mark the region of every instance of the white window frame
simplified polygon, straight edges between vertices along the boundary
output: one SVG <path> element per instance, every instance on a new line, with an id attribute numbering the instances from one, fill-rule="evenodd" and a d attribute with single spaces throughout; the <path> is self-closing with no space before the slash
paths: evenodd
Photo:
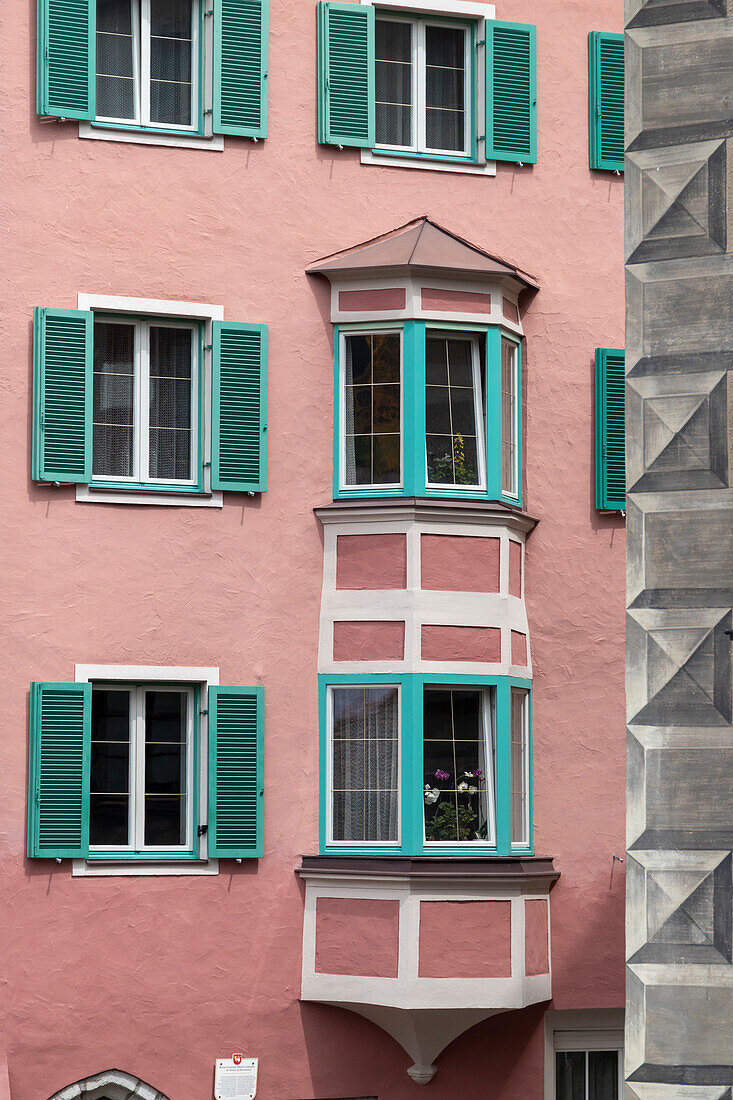
<path id="1" fill-rule="evenodd" d="M 402 842 L 402 685 L 398 682 L 359 682 L 355 681 L 328 685 L 326 705 L 327 739 L 327 776 L 326 831 L 328 847 L 351 849 L 364 847 L 389 850 L 400 849 Z M 388 841 L 364 840 L 335 840 L 333 826 L 333 803 L 334 799 L 333 776 L 334 753 L 333 700 L 334 691 L 341 689 L 371 689 L 373 688 L 393 688 L 397 690 L 397 839 Z"/>
<path id="2" fill-rule="evenodd" d="M 130 685 L 158 686 L 163 689 L 173 686 L 199 686 L 202 701 L 199 715 L 198 762 L 198 802 L 201 822 L 206 822 L 205 814 L 208 801 L 208 718 L 206 704 L 209 686 L 219 686 L 219 668 L 194 666 L 100 665 L 80 665 L 75 665 L 75 682 L 99 684 L 112 687 Z M 116 847 L 107 860 L 95 850 L 94 858 L 72 860 L 72 875 L 81 877 L 214 875 L 219 873 L 218 859 L 208 857 L 208 837 L 205 833 L 199 840 L 197 861 L 190 858 L 159 860 L 154 849 L 137 859 L 115 859 L 114 852 L 123 852 L 122 848 Z M 186 858 L 187 852 L 182 849 L 182 856 Z M 193 822 L 192 828 L 199 823 Z"/>
<path id="3" fill-rule="evenodd" d="M 189 684 L 151 683 L 125 684 L 105 682 L 94 682 L 92 692 L 106 690 L 126 691 L 130 699 L 129 725 L 128 816 L 128 831 L 129 841 L 127 845 L 90 845 L 90 853 L 142 853 L 154 856 L 161 853 L 178 853 L 185 855 L 192 852 L 194 831 L 193 813 L 194 795 L 194 715 L 195 695 L 193 686 Z M 186 839 L 183 845 L 147 845 L 144 840 L 145 824 L 145 721 L 144 698 L 147 691 L 178 692 L 186 696 Z"/>
<path id="4" fill-rule="evenodd" d="M 134 118 L 124 118 L 97 116 L 94 121 L 121 125 L 168 130 L 175 132 L 197 132 L 199 128 L 197 116 L 199 103 L 199 52 L 200 0 L 191 0 L 191 98 L 190 103 L 192 124 L 165 123 L 153 121 L 150 116 L 151 54 L 151 20 L 150 16 L 151 0 L 126 0 L 131 6 L 131 19 L 133 62 Z"/>
<path id="5" fill-rule="evenodd" d="M 431 483 L 428 479 L 427 438 L 428 434 L 426 421 L 424 446 L 425 452 L 425 488 L 454 492 L 486 491 L 487 485 L 485 442 L 486 431 L 485 408 L 485 396 L 482 391 L 481 372 L 480 338 L 477 333 L 454 331 L 445 332 L 441 329 L 427 327 L 426 332 L 426 344 L 428 338 L 462 339 L 471 341 L 472 374 L 477 444 L 477 461 L 479 478 L 476 484 Z M 423 399 L 427 413 L 427 377 Z"/>
<path id="6" fill-rule="evenodd" d="M 509 337 L 504 331 L 500 332 L 499 396 L 501 420 L 501 477 L 502 495 L 517 500 L 519 499 L 519 462 L 521 441 L 520 430 L 520 419 L 521 397 L 519 385 L 519 345 L 518 341 Z M 504 488 L 504 458 L 503 379 L 503 365 L 502 361 L 503 347 L 505 342 L 513 347 L 512 360 L 513 413 L 513 432 L 514 450 L 511 474 L 514 485 L 514 490 Z"/>
<path id="7" fill-rule="evenodd" d="M 459 840 L 431 841 L 426 838 L 425 806 L 423 801 L 422 813 L 423 845 L 426 850 L 437 851 L 447 848 L 467 848 L 491 849 L 496 847 L 496 794 L 495 781 L 496 759 L 496 688 L 492 685 L 473 685 L 427 682 L 423 686 L 423 712 L 424 710 L 424 695 L 430 691 L 446 690 L 453 692 L 465 691 L 470 692 L 479 691 L 482 697 L 482 723 L 484 738 L 484 755 L 486 763 L 486 794 L 488 809 L 488 835 L 486 840 Z M 425 725 L 424 716 L 420 736 L 422 758 L 424 762 Z"/>
<path id="8" fill-rule="evenodd" d="M 199 375 L 199 344 L 196 325 L 175 319 L 155 318 L 147 319 L 131 318 L 120 315 L 95 315 L 94 323 L 122 324 L 134 327 L 133 383 L 133 475 L 127 476 L 97 474 L 92 476 L 92 487 L 95 482 L 129 484 L 142 488 L 146 486 L 165 485 L 188 487 L 195 486 L 199 480 L 199 475 L 186 479 L 163 479 L 151 477 L 149 472 L 150 416 L 150 327 L 182 328 L 191 333 L 191 412 L 190 467 L 192 475 L 198 474 L 200 448 L 199 427 L 200 386 Z"/>
<path id="9" fill-rule="evenodd" d="M 200 389 L 203 400 L 197 399 L 197 417 L 200 409 L 200 452 L 204 465 L 201 492 L 172 491 L 167 492 L 151 483 L 149 488 L 137 485 L 126 485 L 121 479 L 113 479 L 116 483 L 115 488 L 101 488 L 92 483 L 76 485 L 76 500 L 84 502 L 119 503 L 189 507 L 223 507 L 223 491 L 211 489 L 212 337 L 213 320 L 224 321 L 224 311 L 222 306 L 215 304 L 80 293 L 77 300 L 77 309 L 94 312 L 95 317 L 113 316 L 124 323 L 126 314 L 131 322 L 140 316 L 153 323 L 157 321 L 166 324 L 177 321 L 199 321 L 204 323 L 204 360 L 200 366 L 202 381 Z"/>
<path id="10" fill-rule="evenodd" d="M 402 326 L 387 326 L 373 325 L 355 329 L 341 330 L 339 334 L 339 484 L 340 492 L 357 493 L 368 493 L 374 490 L 400 492 L 404 486 L 405 458 L 404 431 L 404 334 Z M 346 337 L 362 335 L 391 335 L 398 335 L 400 344 L 400 477 L 398 482 L 390 483 L 368 483 L 349 485 L 346 479 Z"/>
<path id="11" fill-rule="evenodd" d="M 519 841 L 511 841 L 511 850 L 525 850 L 530 846 L 530 727 L 529 723 L 530 701 L 530 689 L 510 684 L 509 730 L 510 768 L 510 800 L 511 828 L 513 834 L 514 822 L 511 783 L 511 756 L 513 749 L 512 727 L 513 699 L 514 691 L 523 695 L 522 711 L 523 767 L 524 796 L 523 807 L 522 832 L 523 839 Z"/>
<path id="12" fill-rule="evenodd" d="M 619 1100 L 624 1096 L 624 1009 L 581 1010 L 549 1010 L 545 1016 L 545 1077 L 544 1100 L 557 1100 L 555 1053 L 567 1051 L 614 1051 L 618 1052 L 619 1074 Z"/>
<path id="13" fill-rule="evenodd" d="M 375 143 L 375 150 L 390 150 L 419 153 L 430 156 L 451 157 L 468 160 L 471 156 L 471 136 L 476 130 L 476 120 L 473 116 L 473 99 L 471 92 L 473 70 L 471 44 L 471 25 L 459 25 L 464 35 L 464 121 L 463 148 L 459 150 L 436 149 L 427 145 L 426 128 L 426 30 L 429 26 L 454 29 L 459 28 L 455 25 L 421 15 L 403 16 L 377 11 L 376 20 L 406 24 L 411 27 L 411 78 L 412 98 L 411 127 L 413 142 L 408 146 Z"/>

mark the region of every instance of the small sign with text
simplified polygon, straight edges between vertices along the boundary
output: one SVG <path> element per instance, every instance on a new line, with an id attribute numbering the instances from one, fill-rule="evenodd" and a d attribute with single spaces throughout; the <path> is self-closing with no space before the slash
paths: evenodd
<path id="1" fill-rule="evenodd" d="M 216 1063 L 214 1092 L 215 1100 L 254 1100 L 256 1095 L 257 1083 L 258 1059 L 247 1059 L 240 1053 L 234 1053 L 230 1059 L 217 1059 Z"/>

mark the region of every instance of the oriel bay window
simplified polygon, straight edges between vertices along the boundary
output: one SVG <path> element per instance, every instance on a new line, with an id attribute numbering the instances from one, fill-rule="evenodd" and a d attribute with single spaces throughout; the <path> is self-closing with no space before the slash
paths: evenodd
<path id="1" fill-rule="evenodd" d="M 337 337 L 334 497 L 357 497 L 363 494 L 390 496 L 454 496 L 521 503 L 521 385 L 519 338 L 492 326 L 480 329 L 455 323 L 448 329 L 418 321 L 405 321 L 398 329 L 341 325 Z"/>
<path id="2" fill-rule="evenodd" d="M 77 484 L 79 500 L 129 500 L 134 503 L 221 504 L 221 490 L 263 492 L 266 487 L 267 326 L 221 320 L 221 307 L 94 296 L 90 304 L 99 308 L 73 310 L 37 308 L 34 313 L 34 413 L 32 475 L 36 481 Z"/>
<path id="3" fill-rule="evenodd" d="M 531 852 L 529 701 L 529 682 L 502 678 L 416 675 L 320 676 L 322 756 L 321 777 L 321 851 L 362 853 L 385 850 L 408 855 L 469 851 L 489 855 Z M 518 792 L 515 751 L 517 694 L 523 700 L 522 785 Z"/>

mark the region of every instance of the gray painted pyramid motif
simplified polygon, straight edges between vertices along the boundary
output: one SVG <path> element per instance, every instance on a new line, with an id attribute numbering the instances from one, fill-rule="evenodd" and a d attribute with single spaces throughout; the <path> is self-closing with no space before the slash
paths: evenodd
<path id="1" fill-rule="evenodd" d="M 686 724 L 706 727 L 727 725 L 731 719 L 731 674 L 730 643 L 725 633 L 730 616 L 726 613 L 715 626 L 657 629 L 650 629 L 646 636 L 646 667 L 647 701 L 633 718 L 633 722 L 646 725 L 680 724 L 680 716 L 684 714 Z"/>

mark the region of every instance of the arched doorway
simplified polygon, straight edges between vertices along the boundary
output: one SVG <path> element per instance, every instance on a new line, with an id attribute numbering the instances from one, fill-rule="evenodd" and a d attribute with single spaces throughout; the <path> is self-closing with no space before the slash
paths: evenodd
<path id="1" fill-rule="evenodd" d="M 75 1100 L 79 1096 L 85 1100 L 169 1100 L 166 1096 L 138 1078 L 122 1071 L 113 1069 L 99 1073 L 64 1088 L 51 1096 L 48 1100 Z"/>

